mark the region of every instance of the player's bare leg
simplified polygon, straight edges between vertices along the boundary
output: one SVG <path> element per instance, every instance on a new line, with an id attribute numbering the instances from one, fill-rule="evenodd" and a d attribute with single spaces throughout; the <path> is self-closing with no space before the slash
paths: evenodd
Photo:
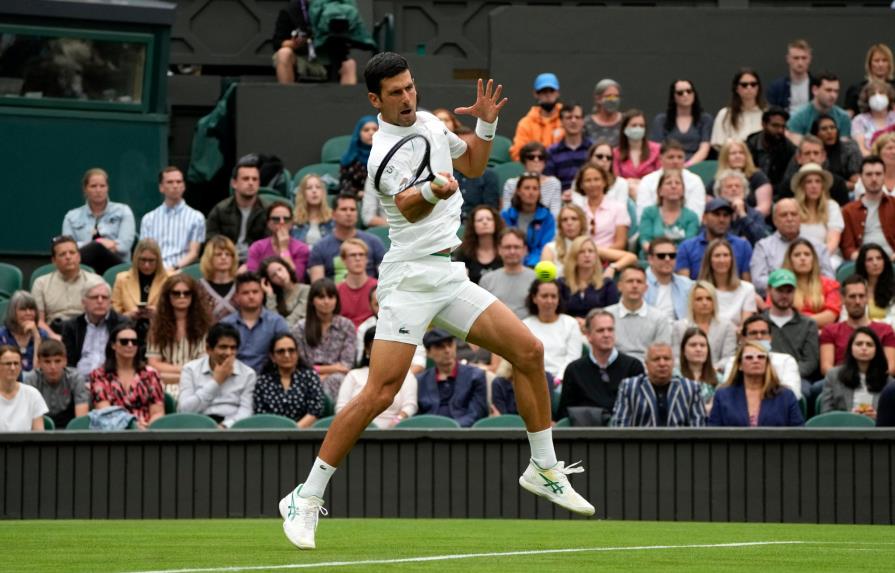
<path id="1" fill-rule="evenodd" d="M 288 539 L 300 549 L 315 549 L 315 533 L 319 514 L 326 514 L 323 504 L 323 494 L 329 479 L 373 419 L 391 405 L 408 372 L 416 346 L 399 342 L 375 340 L 372 349 L 368 382 L 363 389 L 334 419 L 326 435 L 318 457 L 306 480 L 280 501 L 279 508 L 284 521 L 283 529 Z"/>
<path id="2" fill-rule="evenodd" d="M 532 458 L 519 482 L 523 488 L 571 511 L 584 515 L 593 515 L 595 508 L 574 490 L 568 480 L 567 474 L 583 472 L 583 468 L 572 465 L 568 467 L 556 460 L 552 439 L 550 399 L 544 369 L 542 344 L 520 320 L 501 301 L 494 301 L 476 320 L 467 337 L 468 342 L 482 346 L 509 361 L 513 367 L 513 384 L 518 410 L 525 422 L 532 451 Z"/>

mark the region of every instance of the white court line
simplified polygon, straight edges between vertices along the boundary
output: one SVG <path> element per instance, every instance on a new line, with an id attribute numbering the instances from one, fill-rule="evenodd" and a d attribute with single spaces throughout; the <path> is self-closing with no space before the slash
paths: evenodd
<path id="1" fill-rule="evenodd" d="M 645 551 L 675 549 L 714 548 L 729 548 L 782 545 L 817 544 L 826 542 L 798 541 L 758 541 L 754 542 L 744 542 L 709 544 L 630 546 L 581 548 L 553 549 L 484 553 L 441 555 L 392 559 L 324 562 L 260 566 L 241 566 L 202 568 L 190 568 L 135 572 L 134 573 L 225 573 L 248 571 L 306 569 L 328 567 L 342 567 L 362 565 L 383 565 L 441 561 L 496 557 L 596 552 Z"/>

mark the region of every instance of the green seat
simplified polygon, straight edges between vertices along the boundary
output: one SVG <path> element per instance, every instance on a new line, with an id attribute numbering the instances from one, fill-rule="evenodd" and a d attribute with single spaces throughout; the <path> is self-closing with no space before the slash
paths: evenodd
<path id="1" fill-rule="evenodd" d="M 230 429 L 297 429 L 296 423 L 292 420 L 283 416 L 272 414 L 257 414 L 235 422 Z"/>
<path id="2" fill-rule="evenodd" d="M 317 429 L 325 429 L 329 428 L 335 416 L 329 415 L 331 416 L 326 416 L 319 419 L 312 425 L 312 428 Z"/>
<path id="3" fill-rule="evenodd" d="M 289 201 L 288 198 L 282 195 L 275 190 L 270 188 L 261 188 L 259 191 L 259 197 L 261 198 L 262 202 L 268 205 L 273 202 L 279 202 L 284 204 L 289 205 Z"/>
<path id="4" fill-rule="evenodd" d="M 9 305 L 9 299 L 2 299 L 0 302 L 0 321 L 5 321 L 6 315 Z"/>
<path id="5" fill-rule="evenodd" d="M 188 275 L 197 280 L 204 278 L 201 271 L 199 263 L 195 263 L 187 266 L 179 270 L 184 274 Z"/>
<path id="6" fill-rule="evenodd" d="M 103 278 L 110 287 L 114 286 L 115 280 L 118 274 L 122 272 L 126 271 L 130 269 L 132 265 L 130 262 L 126 262 L 115 265 L 106 270 L 103 275 Z"/>
<path id="7" fill-rule="evenodd" d="M 840 265 L 836 271 L 835 276 L 836 280 L 841 283 L 850 276 L 855 273 L 855 261 L 846 261 Z"/>
<path id="8" fill-rule="evenodd" d="M 334 404 L 331 398 L 324 393 L 324 408 L 322 413 L 322 417 L 329 417 L 335 415 Z"/>
<path id="9" fill-rule="evenodd" d="M 74 418 L 70 420 L 66 427 L 67 430 L 90 430 L 90 419 L 88 415 L 85 415 Z"/>
<path id="10" fill-rule="evenodd" d="M 377 227 L 371 227 L 367 229 L 367 233 L 368 232 L 379 238 L 382 242 L 386 250 L 388 250 L 390 246 L 389 231 L 389 227 L 385 226 L 379 226 Z"/>
<path id="11" fill-rule="evenodd" d="M 194 429 L 217 429 L 218 425 L 213 419 L 205 415 L 190 413 L 175 413 L 165 415 L 152 422 L 149 427 L 150 430 L 171 430 Z"/>
<path id="12" fill-rule="evenodd" d="M 332 194 L 337 193 L 339 187 L 340 167 L 339 163 L 318 163 L 305 166 L 298 171 L 293 179 L 294 185 L 294 192 L 297 191 L 297 187 L 305 176 L 309 174 L 314 174 L 320 176 L 323 180 L 327 187 L 328 193 Z"/>
<path id="13" fill-rule="evenodd" d="M 525 428 L 524 420 L 519 415 L 511 414 L 502 414 L 504 415 L 484 418 L 477 421 L 471 427 L 475 429 L 486 428 Z"/>
<path id="14" fill-rule="evenodd" d="M 22 272 L 17 266 L 7 263 L 0 263 L 0 296 L 9 299 L 14 292 L 22 288 L 23 280 L 23 276 Z"/>
<path id="15" fill-rule="evenodd" d="M 807 399 L 803 396 L 799 398 L 799 406 L 804 420 L 807 420 Z"/>
<path id="16" fill-rule="evenodd" d="M 52 273 L 56 268 L 54 264 L 50 263 L 36 268 L 32 272 L 29 283 L 29 290 L 33 289 L 34 281 L 41 276 Z M 79 267 L 83 270 L 93 273 L 95 273 L 93 268 L 82 263 Z"/>
<path id="17" fill-rule="evenodd" d="M 823 428 L 836 428 L 849 427 L 856 428 L 875 427 L 875 422 L 866 416 L 849 412 L 839 411 L 833 411 L 822 414 L 816 415 L 806 422 L 806 427 Z"/>
<path id="18" fill-rule="evenodd" d="M 510 162 L 496 165 L 492 168 L 495 172 L 498 178 L 498 191 L 502 194 L 506 181 L 511 178 L 520 176 L 524 172 L 524 168 L 522 164 L 517 162 Z"/>
<path id="19" fill-rule="evenodd" d="M 699 176 L 705 184 L 707 191 L 710 191 L 717 169 L 717 160 L 705 160 L 687 168 L 693 173 Z"/>
<path id="20" fill-rule="evenodd" d="M 492 146 L 488 162 L 489 166 L 495 166 L 497 165 L 511 162 L 510 149 L 512 145 L 512 140 L 504 136 L 496 135 L 492 142 Z"/>
<path id="21" fill-rule="evenodd" d="M 177 412 L 176 400 L 173 396 L 166 392 L 165 391 L 164 396 L 165 415 L 173 414 Z"/>
<path id="22" fill-rule="evenodd" d="M 417 415 L 403 420 L 394 427 L 400 429 L 444 428 L 458 429 L 460 426 L 454 419 L 443 416 L 435 415 Z"/>
<path id="23" fill-rule="evenodd" d="M 822 399 L 821 401 L 822 394 L 818 395 L 815 401 L 815 410 L 814 412 L 815 416 L 821 414 L 822 412 Z"/>
<path id="24" fill-rule="evenodd" d="M 56 429 L 55 423 L 51 417 L 45 415 L 43 416 L 44 424 L 44 429 L 47 431 L 52 431 Z"/>
<path id="25" fill-rule="evenodd" d="M 340 163 L 341 158 L 350 145 L 352 135 L 339 135 L 331 138 L 325 141 L 321 148 L 321 163 Z"/>
<path id="26" fill-rule="evenodd" d="M 551 406 L 552 412 L 552 419 L 556 419 L 559 410 L 559 406 L 562 389 L 562 386 L 552 389 L 552 402 Z M 582 356 L 586 356 L 590 349 L 585 343 Z"/>
<path id="27" fill-rule="evenodd" d="M 571 427 L 571 423 L 569 417 L 565 417 L 557 421 L 554 427 L 560 428 Z"/>

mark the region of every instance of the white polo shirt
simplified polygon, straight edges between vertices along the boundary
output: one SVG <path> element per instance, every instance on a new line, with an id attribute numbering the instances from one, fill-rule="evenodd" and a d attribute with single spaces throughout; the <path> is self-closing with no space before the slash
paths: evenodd
<path id="1" fill-rule="evenodd" d="M 409 127 L 401 127 L 385 122 L 380 115 L 378 119 L 380 127 L 373 137 L 372 149 L 367 164 L 368 172 L 365 193 L 376 192 L 382 204 L 389 226 L 390 248 L 383 259 L 383 263 L 412 260 L 458 246 L 461 241 L 457 236 L 460 220 L 462 196 L 459 190 L 448 199 L 438 202 L 428 216 L 414 223 L 408 221 L 395 204 L 395 196 L 406 183 L 412 178 L 424 152 L 424 143 L 415 142 L 402 148 L 392 159 L 383 172 L 379 189 L 374 189 L 375 174 L 388 151 L 403 137 L 416 133 L 426 136 L 430 143 L 430 162 L 434 172 L 453 173 L 453 159 L 461 156 L 467 151 L 467 144 L 453 133 L 447 130 L 442 121 L 430 113 L 418 110 L 416 123 Z"/>

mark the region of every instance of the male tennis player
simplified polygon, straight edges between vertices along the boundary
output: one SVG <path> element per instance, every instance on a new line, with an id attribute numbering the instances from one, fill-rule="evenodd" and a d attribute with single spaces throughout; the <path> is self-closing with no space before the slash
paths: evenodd
<path id="1" fill-rule="evenodd" d="M 314 549 L 318 514 L 326 514 L 322 499 L 329 480 L 369 423 L 392 403 L 411 364 L 411 360 L 430 322 L 507 359 L 514 367 L 514 388 L 519 411 L 526 424 L 532 457 L 519 482 L 522 487 L 578 514 L 593 515 L 594 507 L 572 489 L 567 474 L 585 471 L 581 467 L 567 466 L 557 460 L 552 439 L 550 402 L 545 376 L 542 344 L 502 302 L 467 278 L 464 264 L 452 262 L 449 253 L 460 244 L 458 237 L 462 198 L 452 174 L 454 168 L 470 177 L 480 177 L 487 164 L 499 112 L 508 100 L 500 98 L 503 86 L 478 80 L 476 102 L 470 107 L 456 108 L 455 113 L 477 117 L 475 135 L 468 143 L 446 129 L 443 123 L 430 113 L 416 111 L 417 94 L 407 61 L 396 53 L 380 53 L 370 60 L 364 71 L 369 101 L 379 112 L 379 125 L 368 162 L 367 192 L 373 192 L 375 176 L 382 166 L 377 192 L 389 221 L 391 246 L 381 264 L 378 288 L 380 311 L 370 363 L 370 376 L 362 392 L 335 417 L 307 479 L 280 502 L 285 534 L 292 543 L 302 549 Z M 447 184 L 428 182 L 402 191 L 408 182 L 413 182 L 423 146 L 418 139 L 383 165 L 383 159 L 397 142 L 409 134 L 423 134 L 431 143 L 431 170 L 445 177 Z"/>

